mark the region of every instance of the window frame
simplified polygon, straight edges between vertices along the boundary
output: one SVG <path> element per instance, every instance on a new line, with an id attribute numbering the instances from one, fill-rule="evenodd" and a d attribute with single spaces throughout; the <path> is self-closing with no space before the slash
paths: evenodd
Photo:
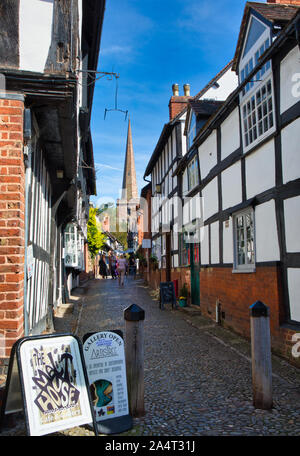
<path id="1" fill-rule="evenodd" d="M 269 40 L 269 47 L 272 43 L 272 39 L 271 28 L 266 24 L 258 18 L 252 14 L 251 19 L 249 22 L 248 31 L 245 40 L 243 48 L 241 53 L 242 57 L 239 63 L 239 70 L 238 72 L 240 85 L 247 76 L 246 74 L 243 80 L 242 75 L 243 71 L 245 72 L 247 66 L 252 60 L 252 67 L 251 64 L 249 69 L 248 74 L 254 69 L 257 64 L 256 57 L 258 51 L 260 53 L 261 48 L 265 45 L 266 41 Z M 268 76 L 272 71 L 272 62 L 268 61 L 264 66 L 264 72 L 261 74 L 262 69 L 258 71 L 253 81 L 249 81 L 249 82 L 245 88 L 249 85 L 249 89 L 247 91 L 243 90 L 240 95 L 240 103 L 244 102 L 244 99 L 248 97 L 251 93 L 257 89 L 257 82 L 262 75 L 262 83 Z M 243 55 L 247 41 L 251 25 L 253 19 L 254 19 L 261 23 L 266 29 L 256 42 L 249 50 L 243 57 Z M 266 49 L 265 47 L 263 53 Z"/>
<path id="2" fill-rule="evenodd" d="M 188 182 L 188 192 L 192 191 L 193 189 L 199 185 L 199 167 L 198 156 L 196 153 L 194 156 L 189 162 L 187 166 Z M 195 181 L 194 185 L 192 185 L 191 181 L 191 177 L 192 175 Z M 190 171 L 194 162 L 194 168 L 193 175 Z"/>
<path id="3" fill-rule="evenodd" d="M 255 225 L 255 212 L 252 207 L 248 207 L 236 213 L 232 214 L 233 243 L 233 273 L 252 273 L 256 271 L 256 253 L 255 230 L 256 232 Z M 247 245 L 247 236 L 246 229 L 247 231 L 247 226 L 245 222 L 245 218 L 248 214 L 252 217 L 253 233 L 253 256 L 254 258 L 253 263 L 246 262 L 242 264 L 238 264 L 238 241 L 236 221 L 240 216 L 244 218 L 243 226 L 244 236 L 243 242 L 244 240 L 244 245 Z M 248 251 L 245 251 L 245 260 L 247 257 Z"/>
<path id="4" fill-rule="evenodd" d="M 190 118 L 188 131 L 187 138 L 187 150 L 188 150 L 192 147 L 194 140 L 196 136 L 197 121 L 195 112 L 193 110 Z M 192 135 L 192 139 L 191 137 Z"/>
<path id="5" fill-rule="evenodd" d="M 276 128 L 275 101 L 273 77 L 271 75 L 263 81 L 257 86 L 255 91 L 251 91 L 248 97 L 244 99 L 240 106 L 240 111 L 242 131 L 242 139 L 243 147 L 245 152 L 254 147 L 263 140 L 275 132 Z M 266 86 L 266 101 L 267 111 L 266 115 L 262 112 L 261 120 L 259 116 L 259 107 L 263 110 L 264 104 L 264 100 L 261 96 L 262 101 L 258 103 L 258 93 L 262 91 Z M 256 128 L 256 138 L 251 141 L 251 143 L 248 138 L 248 145 L 246 142 L 246 135 L 253 131 L 253 124 Z M 264 122 L 267 117 L 268 121 L 268 129 L 259 134 L 259 122 L 261 121 L 264 130 Z M 252 119 L 250 128 L 248 122 L 249 116 L 249 112 L 247 112 L 247 120 L 244 116 L 244 110 L 248 111 L 248 107 L 249 103 L 251 107 L 251 112 L 250 112 Z M 270 82 L 271 86 L 271 91 L 269 96 L 267 87 Z M 272 111 L 269 110 L 269 103 L 270 99 L 272 104 Z M 272 126 L 270 126 L 270 113 L 272 113 Z M 248 130 L 245 129 L 245 119 L 248 124 Z M 253 123 L 253 113 L 255 113 L 255 123 Z M 253 110 L 253 98 L 255 106 Z"/>

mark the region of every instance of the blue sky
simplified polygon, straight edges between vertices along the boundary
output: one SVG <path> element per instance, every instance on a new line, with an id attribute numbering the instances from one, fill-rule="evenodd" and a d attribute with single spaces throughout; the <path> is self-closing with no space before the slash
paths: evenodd
<path id="1" fill-rule="evenodd" d="M 191 96 L 195 94 L 233 58 L 245 4 L 242 0 L 107 0 L 106 5 L 98 66 L 98 71 L 113 72 L 120 74 L 118 81 L 118 108 L 129 112 L 131 121 L 138 187 L 140 193 L 141 188 L 147 184 L 143 179 L 144 171 L 159 138 L 163 125 L 169 121 L 168 103 L 172 93 L 172 84 L 178 82 L 181 96 L 183 84 L 189 83 L 191 87 Z M 96 82 L 92 115 L 92 132 L 97 181 L 97 196 L 90 199 L 98 206 L 104 202 L 118 198 L 122 183 L 128 123 L 123 112 L 108 112 L 104 121 L 104 111 L 115 107 L 116 81 L 103 78 Z"/>

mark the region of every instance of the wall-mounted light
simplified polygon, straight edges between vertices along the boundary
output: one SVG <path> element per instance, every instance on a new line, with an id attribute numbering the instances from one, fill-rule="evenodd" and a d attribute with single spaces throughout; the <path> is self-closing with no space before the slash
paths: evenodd
<path id="1" fill-rule="evenodd" d="M 62 179 L 64 176 L 64 171 L 62 170 L 57 170 L 56 172 L 56 176 L 58 179 Z"/>

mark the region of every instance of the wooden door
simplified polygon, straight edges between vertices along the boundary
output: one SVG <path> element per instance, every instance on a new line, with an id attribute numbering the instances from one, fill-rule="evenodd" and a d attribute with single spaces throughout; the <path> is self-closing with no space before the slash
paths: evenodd
<path id="1" fill-rule="evenodd" d="M 199 250 L 199 244 L 197 243 L 191 243 L 189 248 L 190 250 L 190 259 L 191 281 L 191 300 L 192 304 L 196 305 L 200 305 L 200 273 Z"/>

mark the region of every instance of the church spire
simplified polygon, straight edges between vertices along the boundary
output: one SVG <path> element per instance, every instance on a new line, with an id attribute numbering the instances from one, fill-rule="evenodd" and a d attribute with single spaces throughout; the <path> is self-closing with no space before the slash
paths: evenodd
<path id="1" fill-rule="evenodd" d="M 127 138 L 126 153 L 124 169 L 122 189 L 122 198 L 128 200 L 138 198 L 138 192 L 136 178 L 136 174 L 133 148 L 131 126 L 130 119 L 129 117 Z"/>

